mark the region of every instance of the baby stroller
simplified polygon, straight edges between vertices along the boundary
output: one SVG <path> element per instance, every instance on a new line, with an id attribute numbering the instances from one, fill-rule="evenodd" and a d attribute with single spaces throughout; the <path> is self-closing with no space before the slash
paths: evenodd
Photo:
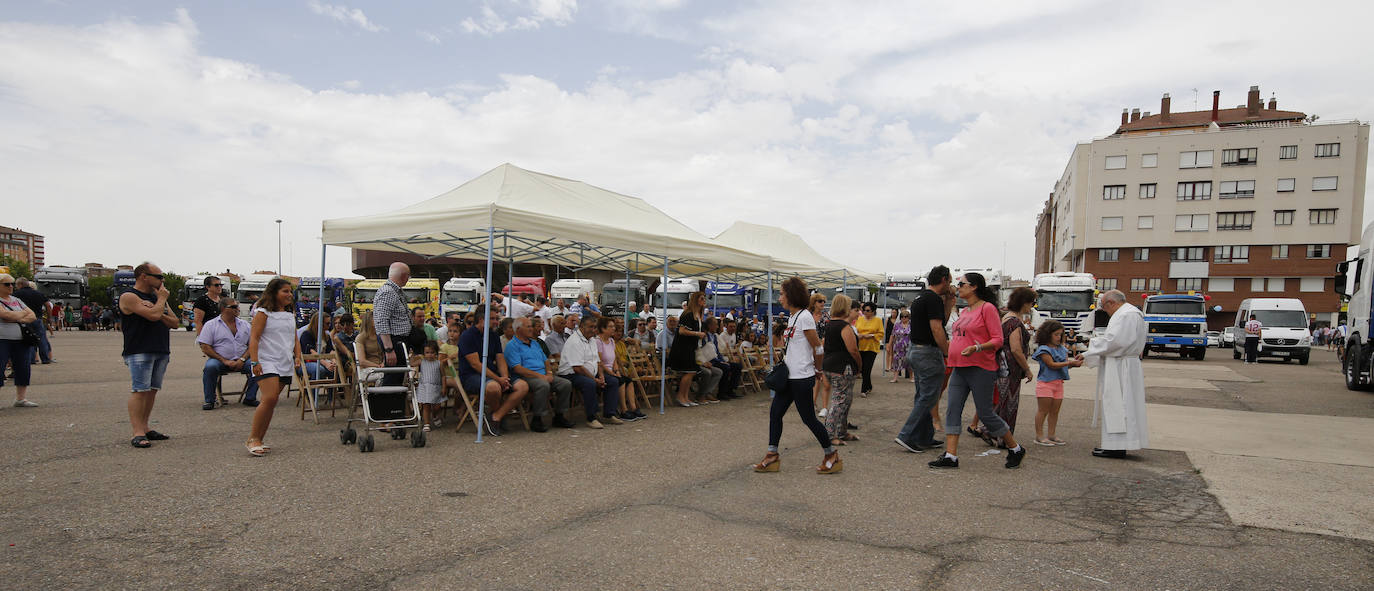
<path id="1" fill-rule="evenodd" d="M 415 372 L 409 367 L 362 368 L 360 364 L 355 364 L 356 383 L 359 390 L 359 400 L 350 407 L 345 427 L 340 432 L 341 444 L 357 443 L 360 453 L 373 452 L 375 443 L 373 436 L 369 431 L 387 431 L 393 440 L 406 440 L 408 428 L 411 447 L 425 447 L 426 437 L 420 428 L 421 416 L 415 390 Z M 382 377 L 388 374 L 402 374 L 403 384 L 394 386 L 380 385 Z M 363 359 L 363 348 L 360 343 L 354 343 L 355 359 Z M 355 422 L 362 423 L 363 437 L 351 426 Z M 362 417 L 354 416 L 360 406 Z M 397 343 L 398 347 L 404 352 L 404 345 Z"/>

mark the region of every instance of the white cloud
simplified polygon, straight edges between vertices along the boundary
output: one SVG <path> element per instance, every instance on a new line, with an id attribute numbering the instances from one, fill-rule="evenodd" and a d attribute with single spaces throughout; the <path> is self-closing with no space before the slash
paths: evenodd
<path id="1" fill-rule="evenodd" d="M 490 0 L 484 0 L 479 17 L 466 17 L 460 24 L 460 28 L 465 32 L 488 36 L 514 30 L 536 30 L 547 24 L 555 26 L 565 26 L 573 21 L 578 8 L 576 0 L 505 0 L 497 2 Z"/>
<path id="2" fill-rule="evenodd" d="M 387 29 L 372 22 L 361 9 L 347 7 L 347 6 L 322 3 L 317 0 L 309 0 L 308 6 L 315 14 L 326 16 L 343 23 L 353 25 L 370 32 L 381 32 Z"/>

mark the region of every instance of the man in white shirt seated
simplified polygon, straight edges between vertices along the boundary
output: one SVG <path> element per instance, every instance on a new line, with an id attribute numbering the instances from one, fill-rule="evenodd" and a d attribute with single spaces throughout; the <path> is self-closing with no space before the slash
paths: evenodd
<path id="1" fill-rule="evenodd" d="M 252 377 L 247 363 L 248 347 L 251 325 L 239 317 L 239 306 L 233 298 L 225 296 L 219 299 L 220 315 L 206 322 L 196 340 L 201 350 L 208 358 L 204 365 L 202 377 L 203 393 L 203 410 L 213 410 L 215 406 L 215 388 L 220 376 L 234 372 L 242 373 L 248 377 L 241 403 L 247 406 L 258 406 L 256 380 Z"/>
<path id="2" fill-rule="evenodd" d="M 574 332 L 567 340 L 562 350 L 558 371 L 558 376 L 568 380 L 582 395 L 586 419 L 590 428 L 597 429 L 604 429 L 603 422 L 618 425 L 625 422 L 618 417 L 619 392 L 615 382 L 608 383 L 600 371 L 601 366 L 599 354 L 596 346 L 592 341 L 596 331 L 596 318 L 586 318 L 581 320 L 579 330 Z M 597 389 L 602 387 L 606 388 L 604 417 L 599 421 L 597 412 L 600 405 Z"/>
<path id="3" fill-rule="evenodd" d="M 696 360 L 699 370 L 694 379 L 697 387 L 698 401 L 707 403 L 720 401 L 716 395 L 723 372 L 712 364 L 712 360 L 719 354 L 714 341 L 710 339 L 712 335 L 710 329 L 713 319 L 708 318 L 706 322 L 706 338 L 700 339 L 696 354 Z"/>

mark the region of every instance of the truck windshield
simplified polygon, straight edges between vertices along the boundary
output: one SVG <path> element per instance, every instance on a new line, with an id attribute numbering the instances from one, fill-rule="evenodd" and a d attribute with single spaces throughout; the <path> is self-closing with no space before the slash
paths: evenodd
<path id="1" fill-rule="evenodd" d="M 885 295 L 880 295 L 879 307 L 883 307 L 891 309 L 904 307 L 910 305 L 912 301 L 917 298 L 922 290 L 911 288 L 897 289 L 889 288 L 885 291 Z"/>
<path id="2" fill-rule="evenodd" d="M 477 292 L 473 290 L 461 291 L 450 291 L 446 290 L 441 293 L 442 304 L 459 304 L 464 305 L 477 303 L 478 296 Z"/>
<path id="3" fill-rule="evenodd" d="M 249 290 L 240 290 L 237 295 L 237 298 L 241 306 L 244 305 L 250 305 L 256 303 L 261 296 L 263 290 L 259 289 L 251 289 Z"/>
<path id="4" fill-rule="evenodd" d="M 207 291 L 204 286 L 191 286 L 189 285 L 184 288 L 184 293 L 183 300 L 189 302 L 193 302 L 203 295 L 205 295 Z"/>
<path id="5" fill-rule="evenodd" d="M 1068 292 L 1043 291 L 1038 294 L 1036 308 L 1042 310 L 1085 311 L 1091 308 L 1093 301 L 1093 293 L 1090 291 Z"/>
<path id="6" fill-rule="evenodd" d="M 65 281 L 46 280 L 38 284 L 39 291 L 50 298 L 77 298 L 81 296 L 77 282 Z"/>
<path id="7" fill-rule="evenodd" d="M 429 290 L 425 288 L 403 288 L 402 291 L 403 295 L 406 299 L 408 304 L 427 304 L 429 301 Z"/>
<path id="8" fill-rule="evenodd" d="M 372 303 L 377 290 L 375 288 L 369 289 L 355 288 L 353 292 L 353 303 L 368 304 Z"/>
<path id="9" fill-rule="evenodd" d="M 708 306 L 713 306 L 719 308 L 742 308 L 744 305 L 744 294 L 735 294 L 729 295 L 723 294 L 711 295 L 707 294 L 707 302 Z"/>
<path id="10" fill-rule="evenodd" d="M 1251 314 L 1255 315 L 1264 328 L 1270 328 L 1281 327 L 1288 328 L 1306 328 L 1308 325 L 1308 320 L 1304 311 L 1300 310 L 1253 310 Z"/>
<path id="11" fill-rule="evenodd" d="M 1174 315 L 1205 316 L 1204 302 L 1171 300 L 1173 301 L 1155 301 L 1147 302 L 1145 315 Z"/>
<path id="12" fill-rule="evenodd" d="M 303 287 L 297 289 L 297 303 L 304 304 L 313 306 L 318 298 L 319 294 L 319 287 Z M 324 299 L 328 302 L 333 300 L 333 288 L 326 287 Z"/>
<path id="13" fill-rule="evenodd" d="M 688 298 L 692 294 L 688 293 L 668 293 L 666 306 L 662 303 L 663 294 L 657 292 L 652 299 L 653 305 L 657 308 L 683 308 Z"/>

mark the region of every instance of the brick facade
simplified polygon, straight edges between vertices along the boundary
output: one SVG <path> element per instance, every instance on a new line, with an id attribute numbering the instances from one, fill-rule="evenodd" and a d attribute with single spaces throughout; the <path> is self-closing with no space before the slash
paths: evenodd
<path id="1" fill-rule="evenodd" d="M 1340 310 L 1340 298 L 1332 291 L 1336 264 L 1346 259 L 1346 245 L 1332 244 L 1329 258 L 1307 259 L 1307 245 L 1289 245 L 1288 259 L 1274 259 L 1272 245 L 1250 245 L 1247 263 L 1215 263 L 1215 247 L 1204 247 L 1204 260 L 1209 263 L 1211 277 L 1235 278 L 1232 292 L 1212 290 L 1210 277 L 1203 280 L 1200 292 L 1209 296 L 1209 329 L 1222 330 L 1234 322 L 1236 310 L 1244 299 L 1256 297 L 1296 298 L 1302 300 L 1309 315 L 1315 314 L 1318 321 L 1330 321 L 1330 315 Z M 1132 279 L 1141 280 L 1160 279 L 1159 293 L 1180 293 L 1176 279 L 1170 279 L 1170 247 L 1149 247 L 1149 261 L 1134 261 L 1135 248 L 1119 248 L 1117 262 L 1100 262 L 1100 249 L 1090 249 L 1084 270 L 1099 279 L 1116 279 L 1116 288 L 1127 294 L 1128 301 L 1138 305 L 1146 293 L 1158 293 L 1133 289 Z M 1253 290 L 1251 279 L 1256 278 L 1286 278 L 1283 291 Z M 1322 292 L 1305 292 L 1300 289 L 1302 277 L 1320 277 L 1324 279 Z M 1221 313 L 1211 312 L 1210 307 L 1222 306 Z"/>

